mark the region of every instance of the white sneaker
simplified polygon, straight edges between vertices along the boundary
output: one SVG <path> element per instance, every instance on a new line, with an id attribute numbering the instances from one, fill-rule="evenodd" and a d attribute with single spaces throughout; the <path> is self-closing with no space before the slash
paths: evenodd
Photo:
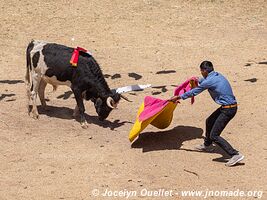
<path id="1" fill-rule="evenodd" d="M 236 155 L 232 156 L 232 157 L 225 165 L 229 167 L 232 166 L 233 166 L 244 159 L 244 155 L 243 155 L 239 153 Z"/>

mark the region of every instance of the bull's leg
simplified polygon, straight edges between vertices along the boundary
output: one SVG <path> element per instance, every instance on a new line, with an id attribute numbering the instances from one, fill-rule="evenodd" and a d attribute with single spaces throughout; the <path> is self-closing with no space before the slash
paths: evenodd
<path id="1" fill-rule="evenodd" d="M 45 96 L 44 91 L 45 93 L 45 89 L 47 85 L 47 82 L 42 79 L 40 81 L 38 93 L 41 103 L 42 106 L 46 106 Z"/>
<path id="2" fill-rule="evenodd" d="M 78 105 L 76 105 L 74 110 L 73 113 L 73 117 L 77 117 L 79 114 L 79 109 Z"/>
<path id="3" fill-rule="evenodd" d="M 77 103 L 78 109 L 80 113 L 81 120 L 80 122 L 82 126 L 82 128 L 85 128 L 85 130 L 88 126 L 87 122 L 85 118 L 84 111 L 85 113 L 85 109 L 82 96 L 82 91 L 81 93 L 80 89 L 73 87 L 72 86 L 72 90 L 73 92 Z"/>
<path id="4" fill-rule="evenodd" d="M 32 111 L 33 117 L 34 119 L 38 119 L 39 115 L 37 108 L 36 102 L 38 90 L 39 90 L 39 84 L 41 79 L 40 75 L 36 74 L 38 73 L 32 72 L 32 80 L 31 95 L 31 99 L 33 104 Z"/>

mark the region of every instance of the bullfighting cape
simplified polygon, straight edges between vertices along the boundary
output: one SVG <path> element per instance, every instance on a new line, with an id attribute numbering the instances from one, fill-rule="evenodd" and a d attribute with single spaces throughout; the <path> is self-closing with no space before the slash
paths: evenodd
<path id="1" fill-rule="evenodd" d="M 168 127 L 171 123 L 173 117 L 173 113 L 177 105 L 177 103 L 169 102 L 169 101 L 156 98 L 150 96 L 146 96 L 144 100 L 144 101 L 139 108 L 137 115 L 136 120 L 130 132 L 129 137 L 130 142 L 131 142 L 150 124 L 157 128 L 162 129 L 164 129 Z M 198 85 L 198 83 L 197 78 L 193 77 L 186 81 L 182 84 L 175 88 L 174 93 L 174 95 L 180 95 L 190 90 Z M 195 103 L 194 102 L 194 97 L 191 97 L 191 104 Z"/>

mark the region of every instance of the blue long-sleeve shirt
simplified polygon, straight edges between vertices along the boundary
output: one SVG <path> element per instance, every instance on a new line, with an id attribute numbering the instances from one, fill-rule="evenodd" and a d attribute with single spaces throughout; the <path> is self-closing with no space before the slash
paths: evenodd
<path id="1" fill-rule="evenodd" d="M 193 96 L 195 96 L 199 94 L 203 91 L 207 89 L 210 94 L 212 98 L 217 104 L 222 105 L 228 105 L 235 104 L 237 103 L 234 95 L 233 94 L 232 89 L 227 79 L 221 74 L 217 72 L 213 71 L 211 72 L 210 72 L 206 78 L 199 80 L 199 86 L 185 93 L 180 96 L 183 100 Z"/>

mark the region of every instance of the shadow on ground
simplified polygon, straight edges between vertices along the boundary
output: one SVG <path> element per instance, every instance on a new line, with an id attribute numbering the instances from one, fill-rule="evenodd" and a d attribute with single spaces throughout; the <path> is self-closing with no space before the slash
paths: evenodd
<path id="1" fill-rule="evenodd" d="M 49 106 L 48 104 L 45 108 L 41 106 L 38 106 L 38 111 L 40 115 L 44 115 L 55 118 L 71 120 L 75 119 L 77 122 L 81 122 L 79 118 L 73 118 L 73 109 L 67 107 L 63 107 Z M 108 120 L 100 121 L 98 118 L 98 116 L 91 116 L 85 113 L 85 117 L 90 127 L 90 124 L 95 124 L 101 127 L 105 128 L 109 128 L 112 130 L 113 130 L 122 126 L 127 123 L 133 123 L 131 122 L 125 121 L 115 120 L 112 122 L 107 119 Z"/>
<path id="2" fill-rule="evenodd" d="M 13 84 L 24 83 L 24 81 L 22 80 L 0 80 L 0 83 L 9 84 Z"/>
<path id="3" fill-rule="evenodd" d="M 164 150 L 178 150 L 182 147 L 183 142 L 199 138 L 203 138 L 202 136 L 203 130 L 200 128 L 189 126 L 178 126 L 170 130 L 158 132 L 149 132 L 141 133 L 138 138 L 131 146 L 133 148 L 142 148 L 144 153 L 145 152 Z"/>
<path id="4" fill-rule="evenodd" d="M 63 92 L 65 93 L 60 95 L 56 98 L 58 99 L 62 99 L 66 100 L 70 98 L 70 96 L 74 93 L 70 90 L 66 92 Z"/>
<path id="5" fill-rule="evenodd" d="M 0 101 L 4 99 L 5 98 L 15 96 L 15 94 L 11 93 L 13 94 L 1 94 L 0 97 Z"/>

